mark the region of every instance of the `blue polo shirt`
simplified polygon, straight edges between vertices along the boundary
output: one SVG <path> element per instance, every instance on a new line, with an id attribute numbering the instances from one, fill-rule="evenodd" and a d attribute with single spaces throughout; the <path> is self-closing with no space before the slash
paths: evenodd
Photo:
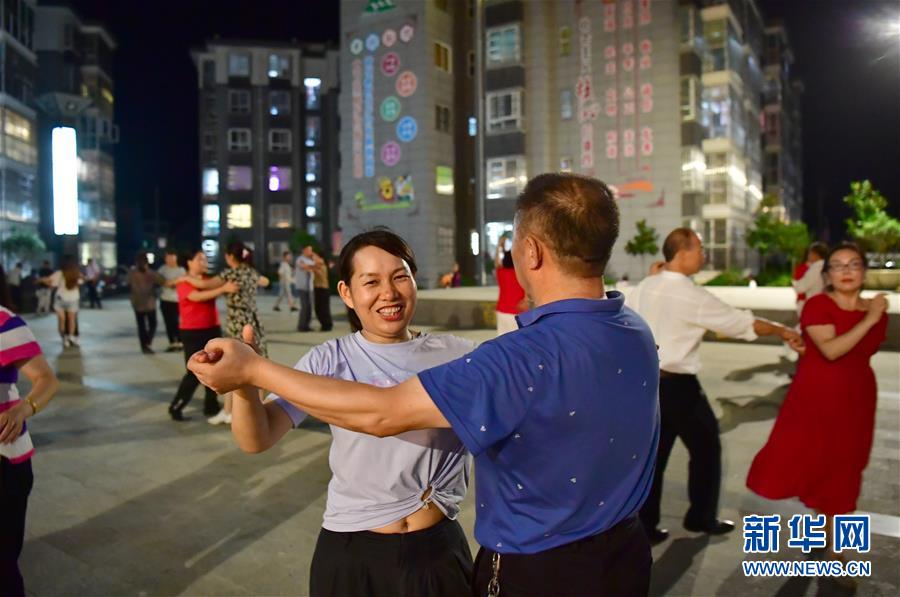
<path id="1" fill-rule="evenodd" d="M 658 392 L 659 361 L 652 333 L 643 319 L 625 305 L 621 292 L 608 292 L 606 300 L 570 299 L 547 304 L 518 316 L 520 329 L 485 343 L 461 359 L 421 372 L 418 379 L 475 459 L 476 487 L 476 538 L 481 545 L 501 553 L 531 554 L 544 551 L 605 531 L 639 509 L 651 489 L 659 431 Z"/>

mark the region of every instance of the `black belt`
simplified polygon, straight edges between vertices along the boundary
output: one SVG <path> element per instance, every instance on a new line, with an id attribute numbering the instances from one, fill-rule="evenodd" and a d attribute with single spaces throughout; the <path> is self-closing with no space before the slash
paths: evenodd
<path id="1" fill-rule="evenodd" d="M 660 370 L 659 375 L 660 379 L 672 378 L 685 377 L 695 377 L 695 374 L 680 373 L 676 373 L 663 370 Z"/>

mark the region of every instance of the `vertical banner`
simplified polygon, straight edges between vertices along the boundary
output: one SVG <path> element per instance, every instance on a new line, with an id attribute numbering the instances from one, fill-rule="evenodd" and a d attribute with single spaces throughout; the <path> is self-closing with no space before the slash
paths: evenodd
<path id="1" fill-rule="evenodd" d="M 362 178 L 364 173 L 363 164 L 363 120 L 362 75 L 362 60 L 356 59 L 352 61 L 351 69 L 352 75 L 351 85 L 352 107 L 352 152 L 353 174 L 353 178 Z"/>
<path id="2" fill-rule="evenodd" d="M 594 99 L 592 72 L 592 32 L 590 19 L 582 15 L 578 20 L 579 42 L 579 75 L 575 87 L 578 100 L 578 115 L 580 126 L 580 163 L 584 174 L 594 175 L 594 128 L 593 123 L 597 117 L 599 109 Z"/>
<path id="3" fill-rule="evenodd" d="M 363 89 L 364 121 L 364 175 L 369 178 L 374 177 L 375 173 L 375 150 L 374 127 L 374 93 L 373 89 L 374 77 L 374 58 L 370 55 L 366 55 L 363 60 Z"/>

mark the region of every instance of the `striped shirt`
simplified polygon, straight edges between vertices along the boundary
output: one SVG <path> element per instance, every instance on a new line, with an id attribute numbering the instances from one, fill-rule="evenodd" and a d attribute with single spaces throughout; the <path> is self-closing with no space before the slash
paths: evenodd
<path id="1" fill-rule="evenodd" d="M 16 385 L 18 378 L 17 362 L 29 359 L 41 354 L 40 346 L 22 318 L 0 305 L 0 414 L 16 406 L 21 400 Z M 26 426 L 24 424 L 22 434 L 14 441 L 8 444 L 0 444 L 0 456 L 7 458 L 14 464 L 30 459 L 34 451 L 32 442 Z"/>

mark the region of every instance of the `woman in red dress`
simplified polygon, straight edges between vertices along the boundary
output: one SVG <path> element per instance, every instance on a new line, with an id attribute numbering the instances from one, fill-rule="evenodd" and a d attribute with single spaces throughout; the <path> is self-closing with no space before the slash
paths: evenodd
<path id="1" fill-rule="evenodd" d="M 827 516 L 827 530 L 832 528 L 831 516 L 855 511 L 863 473 L 868 463 L 874 432 L 877 390 L 875 377 L 869 361 L 885 338 L 887 325 L 887 300 L 882 293 L 869 300 L 860 297 L 865 271 L 865 255 L 853 243 L 841 243 L 830 251 L 825 261 L 826 292 L 810 298 L 802 311 L 801 324 L 806 349 L 767 443 L 755 458 L 748 473 L 747 486 L 756 493 L 771 500 L 798 497 L 807 507 Z"/>

